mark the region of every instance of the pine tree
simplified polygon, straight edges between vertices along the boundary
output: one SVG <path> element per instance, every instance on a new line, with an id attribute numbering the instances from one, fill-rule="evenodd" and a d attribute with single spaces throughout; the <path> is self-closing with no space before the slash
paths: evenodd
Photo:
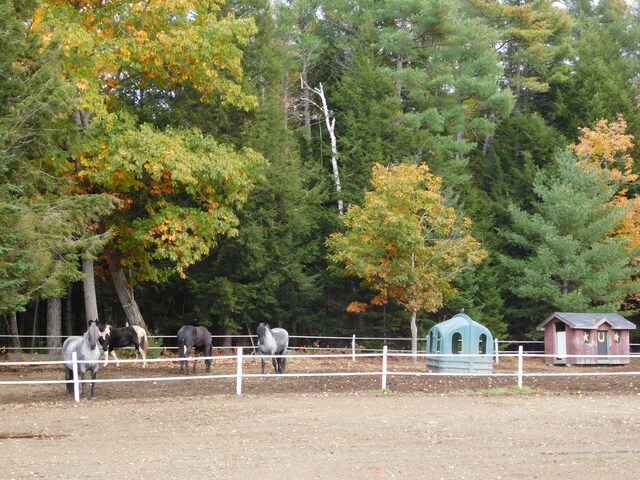
<path id="1" fill-rule="evenodd" d="M 616 234 L 625 216 L 625 209 L 611 202 L 616 190 L 609 185 L 607 177 L 599 170 L 579 165 L 571 152 L 565 151 L 557 156 L 557 169 L 540 171 L 534 182 L 534 190 L 538 198 L 531 213 L 514 206 L 510 209 L 512 222 L 509 228 L 501 231 L 510 246 L 510 254 L 500 257 L 508 275 L 508 290 L 519 299 L 510 306 L 513 313 L 518 316 L 513 327 L 522 331 L 532 330 L 536 323 L 554 311 L 618 311 L 627 295 L 640 289 L 640 284 L 631 280 L 637 269 L 632 263 L 635 254 L 629 239 Z"/>
<path id="2" fill-rule="evenodd" d="M 28 35 L 25 21 L 32 13 L 30 2 L 17 2 L 13 9 L 9 2 L 1 1 L 0 8 L 1 35 L 8 33 L 11 37 L 0 54 L 0 63 L 3 67 L 0 76 L 0 102 L 0 313 L 22 311 L 28 302 L 35 299 L 64 296 L 70 283 L 81 278 L 78 263 L 81 256 L 105 243 L 107 236 L 101 235 L 89 228 L 112 210 L 116 200 L 108 195 L 78 194 L 69 178 L 57 178 L 48 161 L 52 156 L 66 155 L 76 136 L 76 129 L 70 117 L 73 106 L 72 86 L 62 76 L 62 52 L 55 46 L 43 46 L 38 39 Z"/>
<path id="3" fill-rule="evenodd" d="M 603 118 L 612 122 L 618 114 L 623 116 L 629 125 L 629 131 L 636 137 L 640 136 L 640 115 L 637 105 L 637 73 L 640 68 L 640 60 L 638 48 L 640 44 L 640 11 L 630 3 L 617 0 L 604 0 L 596 3 L 580 1 L 570 2 L 568 11 L 574 19 L 573 38 L 573 53 L 567 63 L 570 67 L 566 81 L 557 85 L 552 91 L 553 95 L 549 110 L 550 116 L 555 125 L 571 140 L 577 138 L 580 128 L 594 125 Z"/>

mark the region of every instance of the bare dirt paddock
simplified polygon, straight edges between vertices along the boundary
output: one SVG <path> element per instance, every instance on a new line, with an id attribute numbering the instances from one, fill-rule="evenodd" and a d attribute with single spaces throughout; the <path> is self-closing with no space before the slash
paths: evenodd
<path id="1" fill-rule="evenodd" d="M 454 377 L 389 376 L 389 391 L 380 391 L 380 376 L 338 377 L 269 377 L 244 379 L 242 396 L 236 396 L 234 379 L 219 379 L 98 384 L 97 398 L 75 404 L 60 385 L 0 385 L 0 479 L 47 478 L 82 478 L 101 475 L 111 478 L 368 479 L 408 478 L 447 479 L 598 479 L 602 478 L 637 479 L 640 466 L 640 397 L 638 376 L 592 377 L 525 377 L 525 385 L 532 389 L 525 393 L 502 393 L 496 388 L 514 386 L 513 377 L 482 378 Z M 291 358 L 287 366 L 290 373 L 380 370 L 377 361 L 312 360 Z M 145 370 L 134 364 L 109 365 L 99 371 L 99 379 L 115 379 L 129 377 L 180 378 L 175 363 L 154 363 Z M 0 367 L 0 381 L 63 378 L 62 367 Z M 390 361 L 389 371 L 424 371 L 422 366 Z M 525 372 L 575 371 L 528 362 Z M 214 362 L 213 374 L 234 373 L 234 363 Z M 611 372 L 640 371 L 640 365 L 607 368 Z M 258 359 L 248 359 L 245 371 L 259 373 Z M 499 364 L 497 371 L 514 372 L 514 364 Z"/>

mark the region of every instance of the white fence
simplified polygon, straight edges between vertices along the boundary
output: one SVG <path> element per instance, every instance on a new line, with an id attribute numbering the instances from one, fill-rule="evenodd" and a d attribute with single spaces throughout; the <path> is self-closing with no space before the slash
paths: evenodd
<path id="1" fill-rule="evenodd" d="M 517 354 L 502 354 L 501 357 L 513 357 L 517 359 L 515 372 L 501 373 L 451 373 L 404 371 L 388 370 L 388 359 L 395 357 L 413 357 L 412 353 L 390 352 L 385 345 L 380 353 L 332 354 L 298 354 L 287 357 L 292 358 L 340 358 L 355 361 L 360 358 L 381 358 L 381 369 L 376 371 L 327 372 L 317 373 L 285 373 L 277 377 L 335 377 L 380 376 L 380 390 L 386 390 L 388 376 L 456 376 L 479 377 L 511 377 L 516 381 L 518 387 L 523 388 L 524 378 L 531 377 L 626 376 L 640 376 L 640 371 L 624 371 L 580 372 L 524 373 L 523 366 L 525 357 L 545 357 L 545 355 L 525 353 L 520 345 Z M 243 347 L 239 347 L 235 355 L 228 355 L 208 357 L 196 357 L 200 360 L 209 359 L 214 361 L 227 360 L 235 360 L 236 364 L 235 374 L 219 375 L 181 375 L 158 377 L 103 379 L 96 379 L 95 383 L 146 382 L 195 380 L 235 379 L 237 396 L 242 394 L 243 379 L 261 377 L 274 376 L 269 375 L 245 373 L 243 366 L 247 358 Z M 83 363 L 74 357 L 73 366 L 73 380 L 30 380 L 0 381 L 0 385 L 32 385 L 73 383 L 76 403 L 80 401 L 78 388 L 81 383 L 91 383 L 90 379 L 82 381 L 78 377 L 78 364 Z M 0 368 L 10 366 L 23 366 L 62 365 L 64 361 L 40 361 L 38 362 L 0 362 Z M 576 357 L 584 358 L 589 357 L 611 360 L 617 358 L 640 358 L 637 354 L 621 356 L 607 355 L 609 356 L 567 355 L 567 358 Z M 164 358 L 160 359 L 147 359 L 147 362 L 176 362 L 185 359 L 175 358 Z M 456 355 L 457 358 L 487 357 L 485 355 Z M 426 354 L 422 353 L 416 356 L 419 362 L 424 362 Z M 441 356 L 451 358 L 451 354 L 443 355 L 428 354 L 429 358 Z M 125 363 L 137 363 L 143 360 L 119 360 Z"/>

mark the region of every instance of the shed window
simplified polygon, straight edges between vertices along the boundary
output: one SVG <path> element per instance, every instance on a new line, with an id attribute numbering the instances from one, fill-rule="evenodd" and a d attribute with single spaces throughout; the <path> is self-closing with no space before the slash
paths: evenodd
<path id="1" fill-rule="evenodd" d="M 486 354 L 487 352 L 487 335 L 485 334 L 480 334 L 479 339 L 478 350 L 479 354 Z"/>
<path id="2" fill-rule="evenodd" d="M 457 332 L 452 335 L 452 342 L 451 349 L 452 353 L 457 354 L 461 353 L 462 351 L 462 336 L 460 332 Z"/>
<path id="3" fill-rule="evenodd" d="M 436 342 L 435 353 L 438 354 L 441 352 L 441 337 L 440 332 L 438 332 L 436 338 Z"/>

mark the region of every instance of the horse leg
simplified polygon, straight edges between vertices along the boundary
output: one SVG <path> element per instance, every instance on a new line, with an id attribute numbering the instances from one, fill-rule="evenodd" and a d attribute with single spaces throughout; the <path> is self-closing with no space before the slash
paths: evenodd
<path id="1" fill-rule="evenodd" d="M 64 367 L 65 371 L 65 380 L 68 382 L 68 381 L 72 381 L 72 370 L 65 365 Z M 73 383 L 67 383 L 66 384 L 66 393 L 72 395 L 73 395 Z"/>
<path id="2" fill-rule="evenodd" d="M 273 355 L 272 358 L 272 364 L 275 370 L 276 375 L 277 374 L 280 373 L 278 367 L 278 361 Z"/>
<path id="3" fill-rule="evenodd" d="M 281 357 L 278 361 L 279 365 L 279 369 L 280 371 L 279 373 L 283 374 L 285 373 L 286 359 L 285 357 Z"/>
<path id="4" fill-rule="evenodd" d="M 264 358 L 264 356 L 262 356 L 261 359 L 261 374 L 263 374 L 263 376 L 265 372 L 265 368 L 266 362 Z"/>
<path id="5" fill-rule="evenodd" d="M 197 354 L 196 352 L 196 356 L 194 358 L 192 372 L 193 373 L 195 374 L 196 370 Z M 187 366 L 187 374 L 188 372 L 188 364 Z"/>
<path id="6" fill-rule="evenodd" d="M 97 372 L 92 369 L 92 376 L 91 393 L 91 397 L 94 398 L 96 397 L 96 383 L 95 381 L 97 376 Z"/>
<path id="7" fill-rule="evenodd" d="M 188 361 L 190 349 L 188 348 L 186 344 L 183 344 L 180 353 L 180 357 L 184 359 L 179 362 L 180 364 L 180 373 L 189 374 L 189 366 Z"/>
<path id="8" fill-rule="evenodd" d="M 138 347 L 138 351 L 140 354 L 143 360 L 143 368 L 146 368 L 146 355 L 142 347 Z"/>
<path id="9" fill-rule="evenodd" d="M 119 366 L 119 360 L 116 355 L 115 350 L 111 350 L 111 352 L 109 353 L 111 353 L 113 357 L 116 362 L 116 365 Z"/>
<path id="10" fill-rule="evenodd" d="M 80 374 L 80 378 L 83 382 L 81 384 L 81 389 L 80 398 L 86 399 L 86 385 L 84 382 L 86 379 L 86 375 L 85 371 L 82 371 Z"/>

